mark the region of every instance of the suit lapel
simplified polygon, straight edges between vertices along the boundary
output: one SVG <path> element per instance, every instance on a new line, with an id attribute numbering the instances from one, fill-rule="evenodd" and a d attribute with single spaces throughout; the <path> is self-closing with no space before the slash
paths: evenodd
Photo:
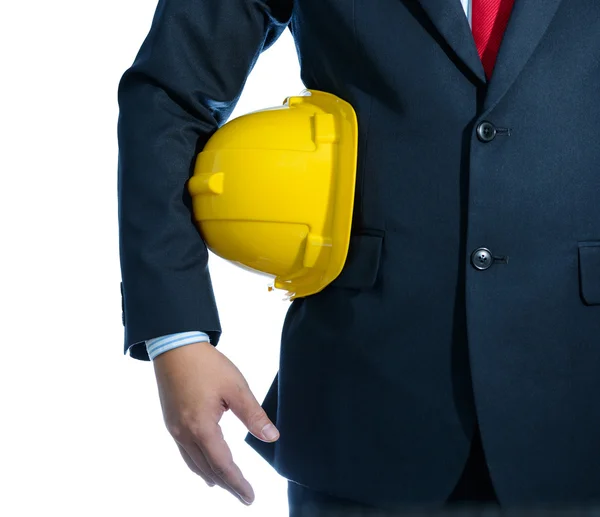
<path id="1" fill-rule="evenodd" d="M 514 4 L 502 42 L 500 46 L 484 102 L 484 111 L 493 108 L 503 96 L 515 80 L 534 51 L 549 25 L 562 0 L 515 0 Z"/>
<path id="2" fill-rule="evenodd" d="M 482 83 L 486 83 L 486 79 L 483 66 L 477 51 L 469 23 L 462 6 L 460 0 L 417 0 L 437 30 L 459 59 Z"/>
<path id="3" fill-rule="evenodd" d="M 492 75 L 489 81 L 486 79 L 484 71 L 466 15 L 459 0 L 417 0 L 437 30 L 456 55 L 456 57 L 484 84 L 488 83 L 484 106 L 485 110 L 491 109 L 502 97 L 515 80 L 542 37 L 562 0 L 516 0 L 500 47 Z"/>

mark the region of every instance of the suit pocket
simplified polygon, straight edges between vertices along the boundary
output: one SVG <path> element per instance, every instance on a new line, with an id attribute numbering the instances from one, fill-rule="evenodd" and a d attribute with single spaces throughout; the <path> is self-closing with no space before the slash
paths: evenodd
<path id="1" fill-rule="evenodd" d="M 596 241 L 578 242 L 579 260 L 579 271 L 580 293 L 583 302 L 587 305 L 600 305 L 600 240 Z"/>
<path id="2" fill-rule="evenodd" d="M 382 252 L 383 232 L 373 231 L 374 233 L 351 235 L 347 258 L 341 273 L 330 285 L 336 287 L 362 289 L 371 287 L 374 285 L 378 275 Z"/>

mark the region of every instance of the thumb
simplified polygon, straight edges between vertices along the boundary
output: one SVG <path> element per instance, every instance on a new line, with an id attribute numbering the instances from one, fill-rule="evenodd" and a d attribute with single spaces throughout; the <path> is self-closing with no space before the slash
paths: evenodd
<path id="1" fill-rule="evenodd" d="M 251 434 L 262 441 L 269 442 L 276 441 L 280 436 L 278 431 L 254 396 L 249 387 L 245 387 L 237 392 L 235 397 L 228 401 L 228 404 L 233 413 L 241 420 Z"/>

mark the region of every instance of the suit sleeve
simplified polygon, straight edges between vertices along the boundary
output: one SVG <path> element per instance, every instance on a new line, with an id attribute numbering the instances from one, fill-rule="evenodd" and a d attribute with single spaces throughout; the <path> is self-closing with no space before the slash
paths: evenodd
<path id="1" fill-rule="evenodd" d="M 159 0 L 150 29 L 132 64 L 123 74 L 118 85 L 118 207 L 119 247 L 125 352 L 137 359 L 149 360 L 144 341 L 157 336 L 203 329 L 215 347 L 222 333 L 208 266 L 208 251 L 194 223 L 187 183 L 192 174 L 196 156 L 216 129 L 226 121 L 235 107 L 247 78 L 260 54 L 280 36 L 290 21 L 293 0 Z"/>

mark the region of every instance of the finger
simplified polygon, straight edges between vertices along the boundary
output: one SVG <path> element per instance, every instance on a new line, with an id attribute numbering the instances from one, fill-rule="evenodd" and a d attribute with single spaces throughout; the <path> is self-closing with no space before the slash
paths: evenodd
<path id="1" fill-rule="evenodd" d="M 202 451 L 196 443 L 192 441 L 182 446 L 188 455 L 192 462 L 201 472 L 205 473 L 209 476 L 213 483 L 228 491 L 238 498 L 241 496 L 223 480 L 216 475 L 213 471 Z"/>
<path id="2" fill-rule="evenodd" d="M 250 433 L 260 440 L 267 442 L 271 442 L 276 441 L 279 437 L 279 432 L 257 400 L 250 389 L 247 384 L 242 387 L 238 386 L 238 390 L 234 396 L 227 397 L 225 401 L 231 410 L 244 424 Z"/>
<path id="3" fill-rule="evenodd" d="M 219 425 L 215 425 L 204 431 L 200 439 L 195 442 L 203 454 L 212 470 L 213 479 L 217 476 L 236 492 L 242 499 L 249 503 L 254 502 L 254 493 L 252 487 L 244 477 L 238 466 L 234 463 L 231 451 L 224 438 L 221 429 Z"/>
<path id="4" fill-rule="evenodd" d="M 187 448 L 190 452 L 190 457 L 194 458 L 194 462 L 202 466 L 202 470 L 205 472 L 210 472 L 211 478 L 214 482 L 214 483 L 230 493 L 238 499 L 244 504 L 249 505 L 252 501 L 250 500 L 246 501 L 243 496 L 239 493 L 223 479 L 218 476 L 212 469 L 200 447 L 195 443 L 190 443 Z"/>
<path id="5" fill-rule="evenodd" d="M 194 460 L 186 450 L 184 446 L 177 442 L 175 443 L 179 449 L 180 453 L 188 467 L 195 473 L 201 477 L 205 481 L 209 487 L 213 487 L 216 483 L 212 476 L 208 473 L 211 472 L 210 467 L 204 457 L 204 465 L 199 465 L 197 461 Z M 195 447 L 197 445 L 191 444 Z"/>

